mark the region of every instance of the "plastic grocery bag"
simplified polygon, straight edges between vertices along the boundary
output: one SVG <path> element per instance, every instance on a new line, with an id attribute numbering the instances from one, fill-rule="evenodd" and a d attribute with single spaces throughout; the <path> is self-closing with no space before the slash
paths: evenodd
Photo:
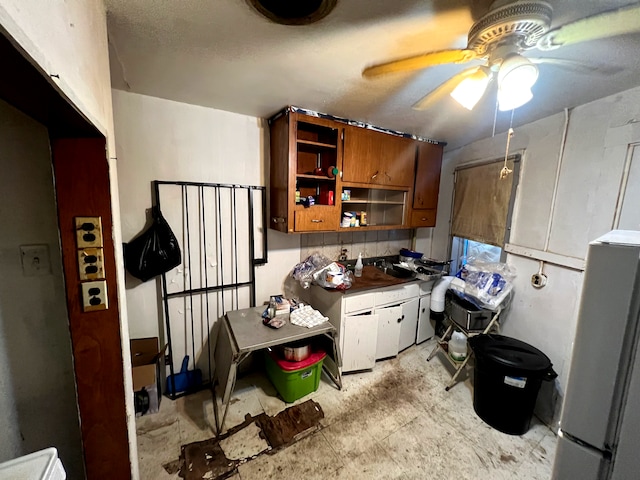
<path id="1" fill-rule="evenodd" d="M 351 272 L 347 270 L 344 266 L 331 260 L 319 253 L 315 252 L 304 260 L 295 266 L 292 273 L 292 277 L 299 282 L 304 289 L 309 288 L 312 282 L 325 288 L 347 289 L 351 287 L 353 281 Z"/>
<path id="2" fill-rule="evenodd" d="M 157 207 L 153 207 L 153 223 L 149 228 L 129 243 L 124 243 L 124 251 L 125 267 L 129 273 L 140 280 L 145 281 L 168 271 L 181 264 L 181 252 L 178 241 L 168 224 Z"/>
<path id="3" fill-rule="evenodd" d="M 495 310 L 503 304 L 508 297 L 513 288 L 513 281 L 516 276 L 515 268 L 505 263 L 493 262 L 486 263 L 482 262 L 469 262 L 463 266 L 456 276 L 465 281 L 464 293 L 469 296 L 473 297 L 482 307 L 491 310 Z"/>

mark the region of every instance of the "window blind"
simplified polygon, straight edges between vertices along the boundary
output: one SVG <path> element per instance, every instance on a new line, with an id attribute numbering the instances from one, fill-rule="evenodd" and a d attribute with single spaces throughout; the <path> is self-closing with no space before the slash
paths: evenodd
<path id="1" fill-rule="evenodd" d="M 500 172 L 504 165 L 504 160 L 473 166 L 459 167 L 456 171 L 456 180 L 454 192 L 454 200 L 451 235 L 497 246 L 503 247 L 504 243 L 514 176 L 518 174 L 518 170 L 514 168 L 515 158 L 510 158 L 507 162 L 508 168 L 514 171 L 505 178 L 500 180 Z"/>

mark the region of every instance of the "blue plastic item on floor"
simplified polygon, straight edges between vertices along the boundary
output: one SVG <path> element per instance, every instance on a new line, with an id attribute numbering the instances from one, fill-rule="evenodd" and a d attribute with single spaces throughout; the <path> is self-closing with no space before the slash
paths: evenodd
<path id="1" fill-rule="evenodd" d="M 173 394 L 197 389 L 202 383 L 202 374 L 200 369 L 188 370 L 189 358 L 187 354 L 183 359 L 183 360 L 180 372 L 176 374 L 167 376 L 167 393 L 171 395 Z"/>

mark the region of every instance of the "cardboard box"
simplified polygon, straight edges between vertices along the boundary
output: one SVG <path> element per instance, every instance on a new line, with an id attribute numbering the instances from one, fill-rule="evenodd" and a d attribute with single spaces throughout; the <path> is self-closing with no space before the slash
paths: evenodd
<path id="1" fill-rule="evenodd" d="M 163 369 L 164 361 L 164 355 L 167 345 L 160 350 L 158 337 L 149 337 L 151 338 L 131 339 L 130 344 L 132 368 L 133 390 L 137 400 L 145 397 L 138 393 L 144 391 L 148 394 L 148 409 L 136 410 L 136 414 L 157 413 L 159 407 L 162 394 Z"/>

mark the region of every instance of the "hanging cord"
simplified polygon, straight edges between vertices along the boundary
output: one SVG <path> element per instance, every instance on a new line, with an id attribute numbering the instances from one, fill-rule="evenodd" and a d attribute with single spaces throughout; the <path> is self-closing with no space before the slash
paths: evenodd
<path id="1" fill-rule="evenodd" d="M 497 98 L 496 98 L 494 114 L 493 129 L 492 134 L 492 138 L 495 137 L 496 127 L 497 120 L 498 106 L 498 102 Z"/>
<path id="2" fill-rule="evenodd" d="M 507 163 L 511 138 L 512 138 L 514 134 L 514 130 L 510 127 L 508 131 L 507 141 L 504 161 L 504 165 L 500 172 L 499 179 L 505 179 L 508 175 L 512 173 L 512 170 L 508 168 Z"/>

